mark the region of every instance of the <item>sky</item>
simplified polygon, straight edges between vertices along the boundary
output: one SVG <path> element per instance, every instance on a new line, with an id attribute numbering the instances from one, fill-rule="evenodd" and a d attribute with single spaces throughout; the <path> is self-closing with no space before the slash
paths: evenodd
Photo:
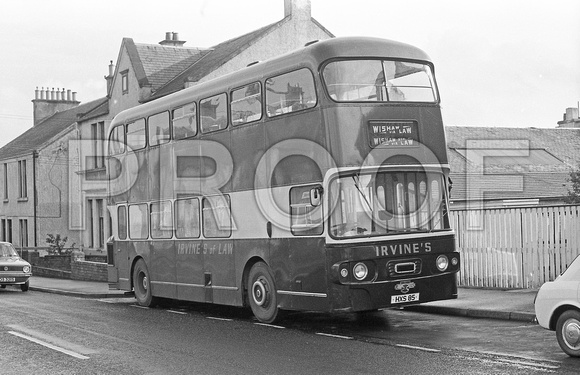
<path id="1" fill-rule="evenodd" d="M 578 107 L 580 99 L 580 0 L 416 0 L 407 2 L 398 0 L 311 0 L 312 16 L 335 36 L 368 36 L 394 40 L 414 45 L 425 51 L 433 60 L 440 93 L 444 123 L 451 126 L 520 127 L 555 128 L 568 107 Z M 36 88 L 58 88 L 77 92 L 77 101 L 86 102 L 106 96 L 106 77 L 110 61 L 116 62 L 122 39 L 127 36 L 137 43 L 155 44 L 164 39 L 166 32 L 177 32 L 187 47 L 209 47 L 280 20 L 284 15 L 284 0 L 173 0 L 169 2 L 145 0 L 2 0 L 0 4 L 0 147 L 32 127 L 32 102 Z"/>

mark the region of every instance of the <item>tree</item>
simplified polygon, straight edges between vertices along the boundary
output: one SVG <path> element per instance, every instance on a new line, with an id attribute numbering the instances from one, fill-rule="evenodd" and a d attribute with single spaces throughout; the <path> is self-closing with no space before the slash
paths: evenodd
<path id="1" fill-rule="evenodd" d="M 564 199 L 565 202 L 569 204 L 580 204 L 580 165 L 578 168 L 570 172 L 569 177 L 567 181 L 572 183 L 571 190 L 569 188 L 568 195 Z"/>
<path id="2" fill-rule="evenodd" d="M 68 239 L 68 237 L 61 238 L 60 234 L 56 234 L 56 236 L 52 234 L 47 234 L 46 242 L 50 248 L 49 252 L 53 254 L 61 255 L 66 254 L 71 252 L 75 244 L 73 243 L 69 248 L 65 248 L 66 243 Z"/>

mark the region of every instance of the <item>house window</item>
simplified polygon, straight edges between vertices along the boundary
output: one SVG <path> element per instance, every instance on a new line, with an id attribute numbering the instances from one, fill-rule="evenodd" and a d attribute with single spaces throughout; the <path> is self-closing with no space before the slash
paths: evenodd
<path id="1" fill-rule="evenodd" d="M 121 78 L 122 90 L 122 94 L 126 94 L 129 92 L 128 79 L 128 70 L 124 70 L 126 71 L 121 72 Z"/>
<path id="2" fill-rule="evenodd" d="M 8 200 L 8 164 L 6 163 L 4 163 L 3 173 L 4 183 L 4 200 Z"/>
<path id="3" fill-rule="evenodd" d="M 18 177 L 19 175 L 18 184 L 19 193 L 18 197 L 21 198 L 27 198 L 27 183 L 26 164 L 26 160 L 22 160 L 18 161 Z"/>
<path id="4" fill-rule="evenodd" d="M 0 219 L 0 223 L 1 229 L 0 227 L 1 232 L 1 236 L 0 240 L 5 241 L 6 241 L 6 219 Z"/>
<path id="5" fill-rule="evenodd" d="M 12 219 L 6 219 L 6 223 L 4 235 L 4 238 L 6 242 L 12 242 Z"/>
<path id="6" fill-rule="evenodd" d="M 92 153 L 91 157 L 92 161 L 92 168 L 105 168 L 104 159 L 104 122 L 99 122 L 91 124 L 92 146 Z"/>
<path id="7" fill-rule="evenodd" d="M 19 220 L 20 234 L 20 246 L 23 247 L 28 247 L 28 226 L 27 219 L 21 219 Z"/>

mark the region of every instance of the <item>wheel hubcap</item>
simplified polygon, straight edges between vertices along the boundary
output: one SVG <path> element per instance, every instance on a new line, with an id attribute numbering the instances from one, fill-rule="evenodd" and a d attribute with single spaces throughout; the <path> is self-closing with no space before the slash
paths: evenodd
<path id="1" fill-rule="evenodd" d="M 146 276 L 143 276 L 142 279 L 142 286 L 144 291 L 147 291 L 148 285 L 148 280 Z"/>
<path id="2" fill-rule="evenodd" d="M 580 348 L 580 322 L 574 319 L 568 319 L 564 324 L 562 330 L 563 336 L 565 340 L 567 346 L 568 346 L 572 349 L 576 350 Z"/>
<path id="3" fill-rule="evenodd" d="M 266 281 L 262 278 L 258 278 L 254 283 L 252 287 L 252 294 L 254 301 L 256 305 L 264 307 L 267 303 L 268 296 L 267 285 Z"/>

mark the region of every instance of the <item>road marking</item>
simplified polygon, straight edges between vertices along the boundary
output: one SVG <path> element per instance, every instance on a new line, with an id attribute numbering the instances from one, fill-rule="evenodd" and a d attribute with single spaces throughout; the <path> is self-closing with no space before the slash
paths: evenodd
<path id="1" fill-rule="evenodd" d="M 185 315 L 189 314 L 186 312 L 179 311 L 173 310 L 167 309 L 169 310 L 165 310 L 171 313 Z"/>
<path id="2" fill-rule="evenodd" d="M 286 327 L 271 324 L 261 323 L 253 323 L 256 325 L 268 327 L 272 328 L 281 329 L 285 329 Z"/>
<path id="3" fill-rule="evenodd" d="M 419 350 L 429 352 L 441 352 L 441 350 L 423 347 L 410 345 L 401 344 L 397 344 L 394 346 L 405 348 Z"/>
<path id="4" fill-rule="evenodd" d="M 352 337 L 339 335 L 324 333 L 316 333 L 316 335 L 324 336 L 328 337 L 344 339 L 351 340 L 355 339 Z"/>
<path id="5" fill-rule="evenodd" d="M 222 321 L 233 321 L 233 319 L 226 318 L 212 317 L 207 317 L 207 319 L 217 320 Z"/>
<path id="6" fill-rule="evenodd" d="M 142 306 L 138 305 L 133 305 L 135 304 L 131 305 L 130 306 L 143 309 L 149 309 L 149 307 Z"/>
<path id="7" fill-rule="evenodd" d="M 51 344 L 29 336 L 13 331 L 9 331 L 7 332 L 13 335 L 30 341 L 46 347 L 62 353 L 79 359 L 89 359 L 89 357 L 80 354 L 60 347 Z"/>

